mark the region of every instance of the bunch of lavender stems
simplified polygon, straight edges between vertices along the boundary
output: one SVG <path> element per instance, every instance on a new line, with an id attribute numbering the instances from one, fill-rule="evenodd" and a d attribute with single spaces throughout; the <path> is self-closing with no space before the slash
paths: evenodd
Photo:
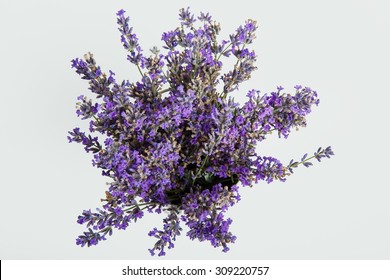
<path id="1" fill-rule="evenodd" d="M 239 186 L 251 186 L 261 181 L 272 182 L 276 180 L 284 181 L 300 165 L 310 167 L 313 159 L 320 160 L 333 154 L 331 147 L 319 148 L 312 156 L 304 155 L 300 161 L 292 161 L 286 166 L 276 158 L 257 154 L 256 145 L 273 133 L 287 139 L 292 129 L 306 126 L 306 116 L 314 105 L 318 105 L 317 92 L 308 87 L 295 86 L 293 93 L 286 93 L 282 86 L 268 94 L 262 94 L 257 90 L 251 90 L 246 94 L 247 100 L 242 106 L 233 99 L 241 83 L 249 79 L 256 68 L 256 53 L 249 48 L 255 38 L 257 22 L 249 19 L 225 40 L 219 40 L 220 25 L 208 14 L 202 13 L 196 18 L 187 7 L 179 12 L 180 26 L 173 30 L 162 34 L 163 53 L 156 47 L 152 48 L 148 56 L 140 46 L 137 36 L 129 25 L 129 19 L 121 9 L 117 14 L 117 21 L 123 46 L 128 53 L 127 60 L 135 66 L 141 78 L 137 81 L 116 81 L 114 71 L 103 72 L 91 53 L 87 53 L 83 59 L 72 59 L 72 66 L 81 78 L 88 81 L 90 91 L 95 94 L 93 99 L 83 95 L 78 97 L 76 114 L 84 120 L 89 120 L 89 134 L 76 128 L 69 132 L 69 142 L 82 143 L 86 152 L 93 154 L 93 165 L 102 170 L 102 175 L 111 178 L 101 209 L 85 210 L 76 221 L 89 229 L 77 238 L 76 243 L 82 246 L 95 245 L 113 233 L 113 228 L 123 230 L 143 216 L 145 212 L 164 214 L 162 229 L 153 228 L 148 234 L 158 240 L 150 250 L 150 254 L 166 255 L 166 249 L 174 248 L 174 242 L 181 233 L 183 223 L 189 228 L 186 234 L 191 240 L 208 241 L 226 253 L 236 238 L 229 230 L 232 220 L 225 217 L 225 211 L 240 200 Z M 233 69 L 222 74 L 223 60 L 235 60 Z"/>

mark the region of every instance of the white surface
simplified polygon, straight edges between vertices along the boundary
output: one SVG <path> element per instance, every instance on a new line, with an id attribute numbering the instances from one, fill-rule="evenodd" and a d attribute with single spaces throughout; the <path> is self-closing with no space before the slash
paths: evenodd
<path id="1" fill-rule="evenodd" d="M 318 91 L 321 103 L 308 117 L 308 127 L 292 134 L 288 140 L 273 137 L 259 146 L 260 154 L 276 156 L 285 162 L 316 150 L 320 146 L 333 146 L 336 156 L 309 169 L 301 168 L 284 183 L 263 184 L 242 190 L 242 201 L 228 211 L 233 220 L 231 229 L 238 239 L 227 255 L 205 243 L 191 241 L 184 235 L 177 240 L 175 248 L 169 251 L 165 259 L 390 259 L 389 186 L 387 182 L 389 151 L 386 145 L 389 141 L 388 123 L 390 46 L 390 5 L 385 1 L 225 1 L 54 1 L 0 0 L 0 75 L 2 81 L 0 117 L 1 121 L 0 142 L 1 204 L 0 259 L 150 259 L 147 249 L 153 246 L 154 239 L 147 236 L 149 229 L 162 224 L 162 216 L 148 215 L 124 232 L 117 232 L 108 240 L 93 248 L 78 248 L 74 238 L 86 228 L 76 223 L 77 216 L 85 209 L 99 207 L 106 185 L 100 171 L 91 166 L 91 159 L 78 144 L 67 144 L 67 131 L 83 124 L 73 112 L 77 95 L 88 93 L 87 86 L 70 67 L 70 60 L 91 51 L 104 70 L 114 70 L 118 79 L 138 79 L 137 70 L 125 59 L 126 55 L 120 43 L 115 14 L 121 8 L 126 10 L 145 51 L 154 45 L 161 46 L 161 33 L 176 28 L 179 8 L 190 6 L 193 12 L 207 11 L 222 25 L 222 34 L 228 36 L 249 17 L 259 21 L 258 38 L 253 46 L 258 55 L 258 69 L 235 100 L 244 101 L 247 89 L 254 88 L 266 93 L 281 85 L 290 90 L 296 84 L 310 86 Z"/>

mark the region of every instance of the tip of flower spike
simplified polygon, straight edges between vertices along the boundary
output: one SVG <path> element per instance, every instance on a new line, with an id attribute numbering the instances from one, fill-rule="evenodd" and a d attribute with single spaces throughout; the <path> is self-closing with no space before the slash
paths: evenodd
<path id="1" fill-rule="evenodd" d="M 197 18 L 202 21 L 210 22 L 212 18 L 209 14 L 210 13 L 206 13 L 206 14 L 202 12 L 201 12 L 200 16 Z"/>
<path id="2" fill-rule="evenodd" d="M 153 256 L 155 255 L 154 250 L 150 249 L 148 249 L 148 250 L 152 257 Z"/>
<path id="3" fill-rule="evenodd" d="M 77 64 L 78 65 L 79 60 L 80 59 L 76 58 L 71 60 L 72 66 L 70 67 L 75 68 L 76 68 Z"/>
<path id="4" fill-rule="evenodd" d="M 118 11 L 116 15 L 119 16 L 123 16 L 125 12 L 126 11 L 122 9 Z"/>

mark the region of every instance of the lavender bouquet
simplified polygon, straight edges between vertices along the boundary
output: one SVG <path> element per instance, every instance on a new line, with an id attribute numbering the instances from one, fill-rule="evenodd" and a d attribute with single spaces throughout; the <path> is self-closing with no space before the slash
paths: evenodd
<path id="1" fill-rule="evenodd" d="M 78 237 L 76 243 L 82 246 L 96 245 L 112 233 L 114 228 L 123 230 L 143 216 L 145 212 L 164 214 L 162 229 L 153 228 L 148 235 L 158 239 L 149 253 L 164 256 L 167 249 L 173 248 L 176 237 L 181 234 L 183 223 L 189 228 L 186 234 L 192 240 L 207 241 L 227 253 L 229 244 L 237 239 L 229 230 L 232 220 L 223 215 L 228 209 L 240 200 L 239 186 L 250 186 L 261 181 L 285 180 L 299 165 L 310 167 L 312 159 L 320 160 L 333 154 L 331 148 L 319 149 L 309 158 L 306 153 L 300 161 L 292 161 L 285 166 L 275 157 L 257 155 L 255 145 L 273 132 L 286 139 L 292 129 L 307 125 L 305 117 L 311 110 L 312 105 L 318 105 L 319 100 L 315 91 L 307 87 L 296 86 L 293 94 L 285 93 L 281 86 L 274 92 L 262 95 L 257 89 L 247 92 L 247 100 L 241 107 L 228 94 L 238 90 L 240 84 L 249 79 L 255 69 L 256 53 L 248 48 L 255 38 L 256 21 L 248 20 L 225 40 L 217 41 L 221 26 L 211 19 L 211 15 L 202 13 L 196 19 L 188 8 L 179 10 L 180 27 L 162 34 L 164 52 L 160 53 L 155 46 L 148 57 L 143 51 L 123 9 L 116 14 L 123 46 L 128 52 L 127 58 L 138 70 L 141 79 L 136 82 L 125 81 L 117 82 L 113 72 L 103 73 L 90 52 L 81 59 L 72 59 L 72 66 L 82 78 L 89 81 L 89 88 L 96 96 L 95 102 L 84 95 L 78 96 L 77 115 L 84 119 L 90 119 L 89 126 L 90 133 L 101 133 L 103 141 L 76 128 L 69 132 L 68 141 L 81 143 L 87 152 L 93 152 L 93 165 L 102 169 L 102 175 L 110 178 L 109 187 L 106 192 L 102 209 L 83 211 L 76 222 L 87 225 L 88 230 Z M 235 62 L 233 69 L 222 75 L 222 59 L 234 58 Z"/>

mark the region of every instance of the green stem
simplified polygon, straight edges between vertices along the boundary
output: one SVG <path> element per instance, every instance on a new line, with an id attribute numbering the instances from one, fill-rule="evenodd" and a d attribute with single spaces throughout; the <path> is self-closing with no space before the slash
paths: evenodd
<path id="1" fill-rule="evenodd" d="M 140 208 L 140 206 L 146 206 L 154 204 L 152 203 L 144 203 L 138 204 L 136 201 L 136 205 L 131 206 L 128 208 L 123 210 L 124 212 L 128 212 L 129 211 L 134 210 L 134 208 Z"/>
<path id="2" fill-rule="evenodd" d="M 198 66 L 196 63 L 194 70 L 194 72 L 192 74 L 192 78 L 194 79 L 196 75 L 196 72 L 198 68 Z"/>
<path id="3" fill-rule="evenodd" d="M 168 78 L 165 72 L 162 70 L 162 73 L 167 82 L 168 82 Z"/>
<path id="4" fill-rule="evenodd" d="M 316 157 L 316 155 L 314 155 L 302 161 L 298 162 L 295 163 L 290 166 L 290 167 L 295 168 L 299 165 L 311 160 L 312 159 Z M 320 155 L 324 152 L 322 152 L 317 155 Z"/>
<path id="5" fill-rule="evenodd" d="M 225 51 L 230 47 L 231 47 L 232 43 L 231 43 L 221 52 L 220 53 L 216 60 L 219 61 L 220 58 Z"/>
<path id="6" fill-rule="evenodd" d="M 312 156 L 308 158 L 303 161 L 299 162 L 296 166 L 299 166 L 297 165 L 302 164 L 306 162 L 311 160 L 312 159 L 316 157 L 314 156 Z"/>
<path id="7" fill-rule="evenodd" d="M 149 205 L 144 206 L 146 207 L 140 208 L 140 211 L 144 211 L 142 210 L 146 209 L 151 205 L 153 204 L 149 204 Z"/>
<path id="8" fill-rule="evenodd" d="M 138 66 L 138 62 L 136 65 L 138 70 L 142 77 L 144 76 L 144 74 L 141 69 L 139 65 Z"/>
<path id="9" fill-rule="evenodd" d="M 191 76 L 192 76 L 192 79 L 194 79 L 196 75 L 196 72 L 198 68 L 198 64 L 197 55 L 195 57 L 195 65 L 194 70 Z"/>
<path id="10" fill-rule="evenodd" d="M 111 230 L 111 226 L 108 226 L 103 229 L 98 232 L 100 233 L 105 232 L 109 230 L 110 228 Z"/>
<path id="11" fill-rule="evenodd" d="M 163 93 L 168 92 L 172 89 L 169 88 L 168 89 L 164 89 L 164 90 L 158 92 L 158 94 L 162 94 Z"/>
<path id="12" fill-rule="evenodd" d="M 241 61 L 241 58 L 238 58 L 236 64 L 234 66 L 233 71 L 237 70 L 238 63 Z M 228 92 L 224 92 L 223 96 L 222 97 L 224 100 L 227 96 Z M 228 88 L 233 85 L 234 81 L 234 79 L 232 79 L 232 80 L 229 84 Z M 241 51 L 245 48 L 246 44 L 244 43 L 241 49 Z"/>
<path id="13" fill-rule="evenodd" d="M 201 165 L 197 173 L 196 174 L 194 179 L 193 180 L 193 186 L 195 182 L 195 181 L 198 177 L 202 170 L 205 164 L 208 159 L 208 155 L 207 155 L 204 160 L 203 160 Z"/>
<path id="14" fill-rule="evenodd" d="M 198 177 L 202 170 L 205 164 L 208 159 L 209 155 L 206 155 L 205 159 L 203 160 L 201 165 L 195 176 L 195 179 L 194 177 L 192 185 L 194 185 L 195 181 Z M 217 141 L 216 140 L 213 144 L 213 145 L 210 150 L 213 150 Z M 220 137 L 218 140 L 219 142 Z"/>

